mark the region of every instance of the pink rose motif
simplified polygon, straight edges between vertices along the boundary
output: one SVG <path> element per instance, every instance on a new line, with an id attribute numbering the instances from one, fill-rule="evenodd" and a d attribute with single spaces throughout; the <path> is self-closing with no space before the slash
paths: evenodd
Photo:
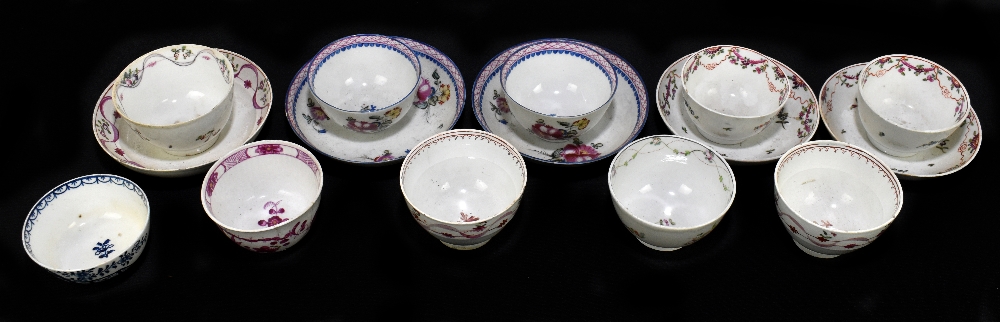
<path id="1" fill-rule="evenodd" d="M 391 152 L 387 150 L 385 150 L 383 155 L 373 158 L 374 163 L 375 162 L 381 162 L 390 161 L 396 158 L 391 154 Z"/>
<path id="2" fill-rule="evenodd" d="M 271 227 L 281 223 L 290 220 L 286 218 L 281 218 L 277 216 L 272 216 L 266 220 L 262 220 L 258 221 L 258 225 L 264 227 Z"/>
<path id="3" fill-rule="evenodd" d="M 558 140 L 564 138 L 564 134 L 562 130 L 553 127 L 543 123 L 537 123 L 531 126 L 532 132 L 541 137 L 547 139 L 554 140 Z"/>
<path id="4" fill-rule="evenodd" d="M 347 127 L 352 130 L 359 132 L 366 133 L 371 133 L 376 132 L 379 128 L 379 123 L 366 122 L 362 121 L 358 121 L 355 119 L 348 119 Z"/>
<path id="5" fill-rule="evenodd" d="M 244 87 L 248 89 L 252 86 L 252 82 L 249 80 L 245 80 L 244 83 Z"/>
<path id="6" fill-rule="evenodd" d="M 327 114 L 323 111 L 321 107 L 317 106 L 309 106 L 309 111 L 312 116 L 314 120 L 329 120 L 329 118 Z"/>
<path id="7" fill-rule="evenodd" d="M 284 150 L 280 145 L 276 144 L 262 144 L 256 147 L 255 153 L 262 155 L 271 154 L 276 154 L 280 153 Z"/>
<path id="8" fill-rule="evenodd" d="M 502 113 L 510 113 L 510 111 L 508 103 L 505 97 L 500 97 L 496 99 L 497 105 L 499 109 Z"/>
<path id="9" fill-rule="evenodd" d="M 417 89 L 417 98 L 418 102 L 422 102 L 426 101 L 428 97 L 432 95 L 434 91 L 427 79 L 423 79 Z"/>
<path id="10" fill-rule="evenodd" d="M 571 163 L 589 161 L 601 155 L 596 149 L 584 144 L 567 144 L 563 149 L 561 155 L 564 160 Z"/>

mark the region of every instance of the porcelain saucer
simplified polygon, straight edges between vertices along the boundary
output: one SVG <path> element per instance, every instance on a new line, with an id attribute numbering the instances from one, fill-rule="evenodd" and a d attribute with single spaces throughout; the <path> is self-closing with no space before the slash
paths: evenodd
<path id="1" fill-rule="evenodd" d="M 884 162 L 901 178 L 926 178 L 943 176 L 957 171 L 969 164 L 979 151 L 982 138 L 982 130 L 980 122 L 970 103 L 970 112 L 963 124 L 950 136 L 933 148 L 909 157 L 902 158 L 888 155 L 875 148 L 868 140 L 857 114 L 857 78 L 866 63 L 860 63 L 843 68 L 830 76 L 824 84 L 820 94 L 821 113 L 825 125 L 834 139 L 858 146 L 868 151 Z"/>
<path id="2" fill-rule="evenodd" d="M 680 99 L 679 87 L 681 64 L 691 55 L 685 55 L 669 66 L 661 76 L 656 89 L 657 106 L 661 117 L 671 131 L 676 135 L 696 140 L 713 148 L 728 161 L 740 163 L 757 163 L 775 161 L 785 152 L 796 145 L 809 141 L 814 135 L 819 122 L 818 104 L 814 93 L 799 75 L 779 61 L 778 65 L 792 82 L 792 90 L 788 101 L 780 112 L 772 119 L 773 123 L 760 133 L 738 144 L 724 145 L 708 140 L 700 133 L 690 119 L 690 113 Z"/>
<path id="3" fill-rule="evenodd" d="M 570 142 L 561 143 L 544 141 L 520 126 L 513 120 L 499 81 L 499 70 L 509 55 L 518 49 L 535 41 L 520 44 L 502 52 L 489 61 L 477 77 L 473 90 L 473 110 L 478 121 L 483 129 L 499 136 L 511 143 L 525 158 L 552 164 L 583 164 L 597 161 L 612 156 L 635 138 L 645 124 L 648 106 L 644 83 L 633 67 L 617 55 L 595 45 L 580 41 L 574 40 L 590 47 L 603 55 L 612 63 L 618 76 L 618 89 L 615 94 L 612 104 L 596 127 Z"/>
<path id="4" fill-rule="evenodd" d="M 181 177 L 206 171 L 209 166 L 230 151 L 254 139 L 259 132 L 271 108 L 272 98 L 271 85 L 267 76 L 258 66 L 248 59 L 231 51 L 219 49 L 233 64 L 235 85 L 233 95 L 233 105 L 231 120 L 218 135 L 221 136 L 213 146 L 204 152 L 191 156 L 178 156 L 170 155 L 142 139 L 134 132 L 128 129 L 128 125 L 115 111 L 110 93 L 111 85 L 107 87 L 96 104 L 93 116 L 94 135 L 102 149 L 110 156 L 123 165 L 138 172 L 154 176 L 169 177 Z"/>
<path id="5" fill-rule="evenodd" d="M 310 97 L 309 89 L 305 85 L 308 72 L 308 63 L 297 72 L 289 88 L 286 100 L 286 116 L 295 134 L 306 144 L 324 155 L 345 162 L 364 165 L 372 165 L 403 160 L 413 147 L 423 140 L 437 133 L 452 129 L 460 116 L 464 106 L 465 94 L 465 85 L 461 74 L 452 60 L 433 47 L 411 39 L 395 37 L 414 50 L 421 61 L 421 83 L 418 88 L 428 84 L 432 91 L 428 96 L 422 98 L 418 96 L 412 109 L 398 120 L 392 127 L 380 132 L 368 134 L 359 133 L 335 124 Z"/>

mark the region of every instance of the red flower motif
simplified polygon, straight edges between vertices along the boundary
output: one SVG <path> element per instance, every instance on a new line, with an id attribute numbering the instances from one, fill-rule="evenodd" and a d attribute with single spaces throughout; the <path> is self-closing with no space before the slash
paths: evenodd
<path id="1" fill-rule="evenodd" d="M 479 220 L 479 218 L 475 216 L 465 214 L 464 212 L 460 212 L 460 217 L 463 222 L 471 222 Z"/>
<path id="2" fill-rule="evenodd" d="M 244 83 L 244 87 L 248 89 L 252 86 L 252 82 L 249 80 L 245 80 Z"/>
<path id="3" fill-rule="evenodd" d="M 125 154 L 123 150 L 119 148 L 115 148 L 115 150 L 114 151 L 121 156 L 125 156 L 123 155 Z"/>
<path id="4" fill-rule="evenodd" d="M 596 149 L 584 144 L 567 144 L 563 149 L 560 156 L 567 162 L 573 163 L 589 161 L 601 155 Z"/>
<path id="5" fill-rule="evenodd" d="M 497 106 L 501 112 L 505 114 L 510 112 L 509 106 L 507 101 L 505 97 L 499 97 L 497 99 L 496 98 Z"/>
<path id="6" fill-rule="evenodd" d="M 281 223 L 290 220 L 286 218 L 281 218 L 277 216 L 272 216 L 266 220 L 262 220 L 258 221 L 258 225 L 264 227 L 271 227 L 277 225 Z"/>
<path id="7" fill-rule="evenodd" d="M 385 150 L 383 155 L 373 158 L 374 163 L 375 162 L 381 162 L 390 161 L 396 158 L 391 154 L 391 152 L 387 150 Z"/>
<path id="8" fill-rule="evenodd" d="M 418 85 L 417 92 L 417 101 L 422 102 L 426 101 L 429 96 L 433 93 L 433 89 L 427 79 L 422 79 L 422 82 Z"/>
<path id="9" fill-rule="evenodd" d="M 818 237 L 814 237 L 818 240 L 822 242 L 826 242 L 830 240 L 825 236 L 816 236 Z"/>
<path id="10" fill-rule="evenodd" d="M 278 144 L 262 144 L 256 147 L 255 152 L 260 155 L 273 154 L 277 154 L 282 152 L 283 148 Z"/>
<path id="11" fill-rule="evenodd" d="M 117 110 L 113 112 L 113 115 L 115 119 L 121 118 L 121 116 Z"/>
<path id="12" fill-rule="evenodd" d="M 367 122 L 354 120 L 355 119 L 349 119 L 347 125 L 348 128 L 355 131 L 365 133 L 372 133 L 376 132 L 379 128 L 380 123 Z"/>
<path id="13" fill-rule="evenodd" d="M 317 106 L 309 106 L 309 111 L 312 116 L 314 120 L 329 120 L 329 118 L 327 114 L 323 111 L 321 107 Z"/>
<path id="14" fill-rule="evenodd" d="M 553 140 L 558 140 L 563 138 L 564 134 L 562 130 L 558 129 L 543 123 L 537 123 L 531 126 L 532 132 L 546 139 Z"/>

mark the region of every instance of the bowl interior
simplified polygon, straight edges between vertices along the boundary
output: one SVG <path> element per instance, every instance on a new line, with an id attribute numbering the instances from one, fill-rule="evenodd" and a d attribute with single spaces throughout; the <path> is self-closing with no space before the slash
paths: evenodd
<path id="1" fill-rule="evenodd" d="M 419 67 L 401 52 L 409 50 L 401 45 L 395 47 L 383 44 L 364 44 L 349 46 L 334 52 L 316 69 L 312 85 L 313 94 L 325 102 L 340 109 L 348 111 L 365 111 L 382 109 L 397 103 L 410 94 L 416 86 L 420 72 Z"/>
<path id="2" fill-rule="evenodd" d="M 651 224 L 679 228 L 697 227 L 713 221 L 726 213 L 734 197 L 734 177 L 727 163 L 719 156 L 701 144 L 682 138 L 664 136 L 645 138 L 637 141 L 621 152 L 613 164 L 610 182 L 613 197 L 632 216 Z"/>
<path id="3" fill-rule="evenodd" d="M 907 129 L 921 131 L 931 131 L 949 128 L 961 122 L 965 118 L 960 114 L 964 110 L 965 92 L 962 86 L 952 74 L 932 62 L 914 56 L 891 56 L 874 60 L 861 72 L 865 75 L 860 88 L 860 95 L 875 113 L 894 124 Z"/>
<path id="4" fill-rule="evenodd" d="M 69 188 L 64 192 L 59 194 L 40 211 L 30 231 L 30 244 L 31 254 L 37 262 L 50 269 L 63 270 L 77 270 L 93 268 L 114 258 L 131 247 L 141 236 L 148 221 L 149 211 L 144 195 L 125 186 L 111 181 L 83 184 L 73 188 L 68 184 L 55 189 Z"/>
<path id="5" fill-rule="evenodd" d="M 525 171 L 523 162 L 516 150 L 494 137 L 481 134 L 446 132 L 414 149 L 402 173 L 401 183 L 407 200 L 420 211 L 437 220 L 448 222 L 468 222 L 488 219 L 501 213 L 519 199 L 523 191 L 525 179 Z"/>
<path id="6" fill-rule="evenodd" d="M 901 192 L 899 184 L 892 172 L 868 153 L 851 146 L 818 144 L 801 146 L 789 151 L 779 165 L 776 177 L 776 183 L 781 198 L 797 216 L 824 228 L 850 232 L 867 230 L 879 227 L 892 219 L 901 205 Z"/>
<path id="7" fill-rule="evenodd" d="M 322 174 L 318 169 L 314 159 L 297 148 L 280 144 L 262 144 L 239 150 L 236 154 L 230 156 L 220 166 L 224 168 L 224 173 L 219 174 L 217 170 L 211 174 L 207 183 L 211 187 L 214 175 L 215 181 L 211 194 L 206 196 L 206 208 L 211 216 L 220 224 L 233 229 L 247 231 L 260 231 L 295 219 L 311 207 L 317 200 L 322 186 Z"/>
<path id="8" fill-rule="evenodd" d="M 123 73 L 116 92 L 121 111 L 132 120 L 143 124 L 163 126 L 186 122 L 207 114 L 229 96 L 232 91 L 232 79 L 230 63 L 225 57 L 211 49 L 197 46 L 175 46 L 160 49 L 137 59 Z"/>
<path id="9" fill-rule="evenodd" d="M 599 108 L 609 101 L 614 90 L 611 77 L 613 72 L 603 70 L 594 59 L 577 53 L 563 50 L 542 50 L 519 58 L 512 65 L 504 81 L 504 87 L 508 96 L 526 108 L 545 115 L 556 116 L 574 116 L 586 114 Z"/>
<path id="10" fill-rule="evenodd" d="M 764 116 L 776 111 L 781 105 L 788 90 L 788 85 L 784 78 L 775 74 L 776 65 L 769 59 L 753 51 L 731 47 L 718 47 L 714 49 L 706 49 L 691 57 L 685 67 L 683 81 L 684 90 L 695 100 L 707 109 L 727 115 L 746 117 Z"/>

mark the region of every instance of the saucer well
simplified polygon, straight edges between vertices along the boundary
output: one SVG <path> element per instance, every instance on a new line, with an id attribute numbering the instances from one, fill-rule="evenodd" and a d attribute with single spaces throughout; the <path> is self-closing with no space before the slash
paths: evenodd
<path id="1" fill-rule="evenodd" d="M 926 178 L 943 176 L 957 171 L 969 164 L 979 151 L 982 138 L 982 130 L 980 122 L 970 103 L 970 112 L 963 123 L 952 135 L 938 143 L 935 147 L 912 156 L 902 158 L 888 155 L 874 147 L 869 141 L 857 114 L 858 74 L 864 69 L 865 63 L 859 63 L 844 68 L 831 75 L 824 84 L 820 94 L 821 114 L 825 125 L 834 139 L 861 147 L 886 163 L 900 178 Z"/>
<path id="2" fill-rule="evenodd" d="M 791 82 L 792 88 L 789 99 L 781 111 L 772 119 L 772 123 L 761 132 L 738 144 L 724 145 L 709 140 L 701 134 L 690 119 L 690 112 L 681 99 L 679 84 L 682 64 L 690 55 L 685 55 L 669 66 L 661 76 L 656 89 L 657 106 L 662 119 L 669 129 L 676 135 L 696 140 L 713 148 L 728 161 L 740 163 L 756 163 L 774 161 L 780 158 L 782 154 L 794 146 L 810 140 L 814 134 L 819 121 L 818 105 L 815 94 L 799 75 L 782 63 L 776 62 Z"/>
<path id="3" fill-rule="evenodd" d="M 411 39 L 394 38 L 410 47 L 421 61 L 422 70 L 418 87 L 418 95 L 411 110 L 397 120 L 393 126 L 383 131 L 367 134 L 359 133 L 335 124 L 312 99 L 308 87 L 304 86 L 308 73 L 308 62 L 296 73 L 288 91 L 285 110 L 286 116 L 295 134 L 307 145 L 327 156 L 345 162 L 364 165 L 372 165 L 403 160 L 413 146 L 437 133 L 449 130 L 455 125 L 464 107 L 465 87 L 461 74 L 452 60 L 433 47 Z"/>
<path id="4" fill-rule="evenodd" d="M 234 73 L 233 109 L 230 121 L 217 135 L 221 136 L 213 146 L 204 152 L 191 156 L 177 156 L 168 154 L 155 146 L 139 137 L 118 114 L 113 106 L 111 94 L 111 84 L 107 87 L 96 104 L 93 116 L 94 135 L 102 149 L 110 156 L 123 165 L 135 171 L 149 175 L 165 177 L 178 177 L 190 175 L 205 171 L 207 167 L 232 150 L 254 139 L 259 132 L 270 110 L 272 99 L 271 85 L 268 78 L 260 68 L 247 58 L 230 51 L 218 49 L 222 53 L 232 62 Z"/>
<path id="5" fill-rule="evenodd" d="M 618 76 L 618 89 L 615 93 L 612 104 L 596 127 L 570 142 L 552 142 L 544 141 L 517 124 L 512 115 L 503 94 L 499 78 L 499 72 L 507 57 L 520 48 L 537 41 L 524 43 L 505 50 L 489 61 L 478 75 L 473 88 L 473 111 L 482 128 L 507 140 L 526 158 L 541 162 L 553 164 L 583 164 L 597 161 L 612 156 L 635 138 L 645 124 L 647 116 L 648 103 L 644 83 L 633 67 L 619 56 L 593 44 L 574 40 L 589 47 L 603 55 L 612 63 Z"/>

